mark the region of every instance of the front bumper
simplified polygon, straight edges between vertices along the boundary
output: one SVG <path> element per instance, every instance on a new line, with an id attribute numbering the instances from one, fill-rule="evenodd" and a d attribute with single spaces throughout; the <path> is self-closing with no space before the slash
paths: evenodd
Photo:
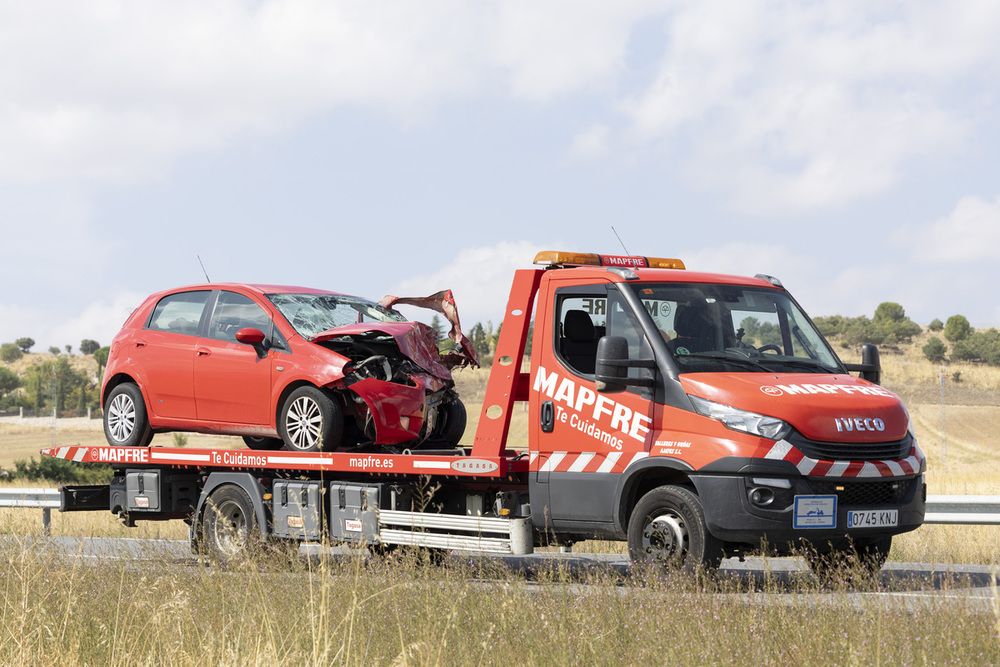
<path id="1" fill-rule="evenodd" d="M 724 541 L 756 545 L 764 541 L 779 551 L 785 551 L 792 545 L 801 545 L 805 542 L 836 542 L 850 540 L 864 540 L 911 531 L 923 524 L 927 489 L 922 474 L 907 477 L 866 480 L 855 478 L 784 477 L 744 474 L 740 475 L 693 475 L 692 479 L 704 505 L 707 526 L 712 535 Z M 794 528 L 794 496 L 814 496 L 837 495 L 836 519 L 832 528 Z M 898 510 L 898 525 L 873 528 L 848 528 L 848 512 L 857 510 Z M 773 498 L 767 506 L 751 501 L 753 489 L 771 489 Z"/>

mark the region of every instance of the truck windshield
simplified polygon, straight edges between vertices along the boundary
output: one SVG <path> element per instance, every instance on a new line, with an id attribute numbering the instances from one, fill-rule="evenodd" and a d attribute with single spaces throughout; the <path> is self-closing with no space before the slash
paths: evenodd
<path id="1" fill-rule="evenodd" d="M 745 286 L 712 284 L 632 283 L 628 285 L 637 294 L 673 356 L 680 372 L 802 372 L 835 373 L 844 372 L 838 359 L 804 313 L 784 290 Z"/>
<path id="2" fill-rule="evenodd" d="M 343 295 L 278 293 L 267 295 L 269 299 L 301 337 L 309 338 L 336 327 L 365 322 L 402 322 L 406 319 L 396 312 L 362 298 Z"/>

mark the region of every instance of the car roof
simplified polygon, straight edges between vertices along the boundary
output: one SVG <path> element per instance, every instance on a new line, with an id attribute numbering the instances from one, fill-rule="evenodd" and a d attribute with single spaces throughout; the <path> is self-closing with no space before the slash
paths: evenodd
<path id="1" fill-rule="evenodd" d="M 242 283 L 202 283 L 165 290 L 160 294 L 164 294 L 196 290 L 240 290 L 263 295 L 281 293 L 314 294 L 325 294 L 343 296 L 349 296 L 342 293 L 321 289 L 298 286 Z"/>

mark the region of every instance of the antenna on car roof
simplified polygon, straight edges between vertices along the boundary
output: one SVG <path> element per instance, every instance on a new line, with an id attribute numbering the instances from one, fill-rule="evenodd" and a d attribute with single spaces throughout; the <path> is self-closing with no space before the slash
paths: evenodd
<path id="1" fill-rule="evenodd" d="M 209 277 L 202 261 L 200 257 L 200 255 L 196 255 L 197 258 L 205 276 L 206 282 L 211 283 L 211 281 Z"/>
<path id="2" fill-rule="evenodd" d="M 612 224 L 611 228 L 615 235 L 618 239 L 620 244 L 621 244 L 624 251 L 625 251 L 626 255 L 631 256 L 631 254 L 627 249 L 619 234 L 618 234 L 613 225 Z"/>

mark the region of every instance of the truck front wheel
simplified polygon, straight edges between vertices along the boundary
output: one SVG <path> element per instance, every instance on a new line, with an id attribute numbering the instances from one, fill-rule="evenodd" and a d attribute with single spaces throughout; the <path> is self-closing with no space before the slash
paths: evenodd
<path id="1" fill-rule="evenodd" d="M 705 520 L 704 509 L 698 496 L 692 491 L 680 486 L 662 486 L 648 492 L 639 501 L 632 512 L 628 527 L 627 537 L 630 557 L 633 563 L 653 563 L 676 569 L 691 571 L 702 569 L 712 572 L 718 568 L 723 556 L 723 543 L 709 533 Z"/>

